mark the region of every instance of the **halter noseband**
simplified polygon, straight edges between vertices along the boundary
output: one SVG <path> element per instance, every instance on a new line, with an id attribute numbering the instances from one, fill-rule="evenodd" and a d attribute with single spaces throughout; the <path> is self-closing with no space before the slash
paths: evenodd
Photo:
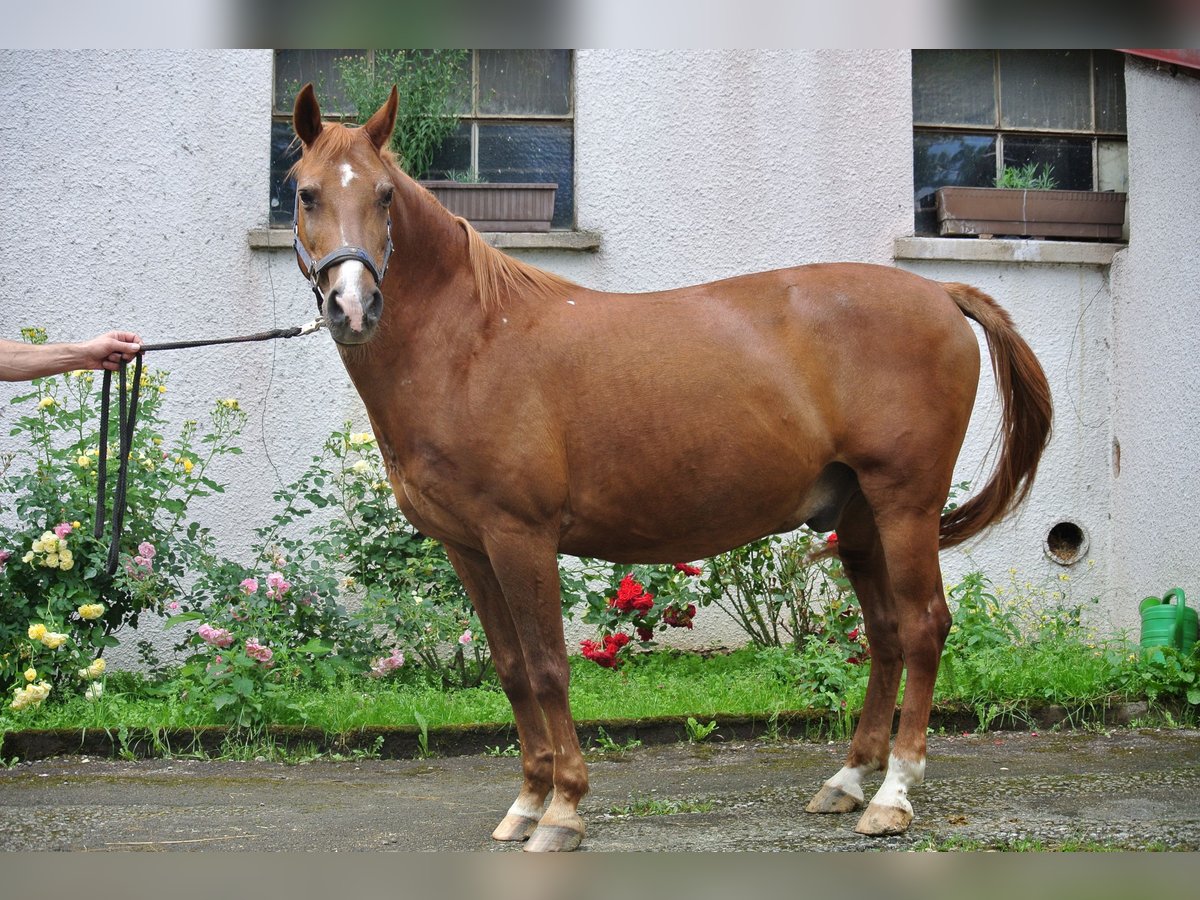
<path id="1" fill-rule="evenodd" d="M 319 287 L 319 279 L 330 268 L 345 261 L 356 261 L 362 263 L 371 273 L 381 290 L 393 249 L 391 234 L 390 208 L 387 221 L 387 241 L 385 247 L 382 268 L 377 268 L 370 254 L 364 248 L 348 245 L 337 248 L 314 262 L 311 255 L 298 235 L 299 191 L 297 191 L 294 204 L 293 221 L 293 244 L 302 272 L 309 281 L 317 301 L 318 313 L 322 313 L 325 299 Z"/>

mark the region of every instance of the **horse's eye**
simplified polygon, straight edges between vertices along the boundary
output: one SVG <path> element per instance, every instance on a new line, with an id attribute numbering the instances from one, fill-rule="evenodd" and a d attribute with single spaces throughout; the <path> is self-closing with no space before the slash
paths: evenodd
<path id="1" fill-rule="evenodd" d="M 382 207 L 390 207 L 393 199 L 394 190 L 390 188 L 383 192 L 380 196 L 379 202 Z"/>
<path id="2" fill-rule="evenodd" d="M 313 191 L 306 189 L 301 189 L 298 193 L 301 202 L 305 209 L 312 209 L 316 201 L 316 197 Z"/>

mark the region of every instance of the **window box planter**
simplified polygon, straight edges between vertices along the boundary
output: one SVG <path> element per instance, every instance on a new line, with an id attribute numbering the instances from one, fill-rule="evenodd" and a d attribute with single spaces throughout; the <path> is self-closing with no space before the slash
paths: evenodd
<path id="1" fill-rule="evenodd" d="M 1053 237 L 1106 240 L 1122 239 L 1127 193 L 1109 192 L 958 187 L 942 187 L 935 192 L 940 235 L 967 235 L 988 238 L 1002 235 L 1040 238 Z"/>
<path id="2" fill-rule="evenodd" d="M 424 181 L 423 185 L 453 214 L 465 218 L 477 230 L 483 232 L 548 232 L 553 215 L 557 183 L 468 183 L 449 181 Z"/>

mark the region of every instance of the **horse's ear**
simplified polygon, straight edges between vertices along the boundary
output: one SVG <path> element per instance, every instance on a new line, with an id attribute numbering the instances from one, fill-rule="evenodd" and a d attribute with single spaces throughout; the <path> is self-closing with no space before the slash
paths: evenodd
<path id="1" fill-rule="evenodd" d="M 305 147 L 311 147 L 321 132 L 323 127 L 320 110 L 311 81 L 303 87 L 296 98 L 293 114 L 293 126 L 297 135 L 301 140 Z"/>
<path id="2" fill-rule="evenodd" d="M 363 127 L 372 143 L 378 150 L 382 150 L 387 144 L 390 139 L 395 126 L 398 106 L 398 100 L 397 87 L 393 85 L 388 98 L 384 105 L 367 121 Z"/>

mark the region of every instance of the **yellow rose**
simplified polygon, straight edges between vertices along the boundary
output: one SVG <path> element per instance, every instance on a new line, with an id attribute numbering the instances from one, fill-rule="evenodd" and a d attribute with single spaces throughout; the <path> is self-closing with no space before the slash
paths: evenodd
<path id="1" fill-rule="evenodd" d="M 27 682 L 33 682 L 37 677 L 37 672 L 35 668 L 30 667 L 23 673 L 24 677 Z"/>
<path id="2" fill-rule="evenodd" d="M 51 407 L 56 403 L 53 397 L 44 397 L 38 404 L 39 408 L 45 409 Z"/>
<path id="3" fill-rule="evenodd" d="M 77 529 L 81 528 L 81 524 L 79 520 L 75 520 L 71 522 L 72 528 Z"/>
<path id="4" fill-rule="evenodd" d="M 33 541 L 31 547 L 32 553 L 42 553 L 46 551 L 45 542 L 40 539 Z"/>
<path id="5" fill-rule="evenodd" d="M 85 620 L 94 620 L 103 615 L 105 609 L 102 604 L 97 603 L 93 604 L 85 604 L 78 607 L 77 612 L 80 617 Z"/>
<path id="6" fill-rule="evenodd" d="M 76 461 L 78 466 L 82 468 L 86 468 L 90 467 L 91 463 L 91 458 L 86 455 L 80 455 Z"/>
<path id="7" fill-rule="evenodd" d="M 40 640 L 47 634 L 47 630 L 44 624 L 38 624 L 30 625 L 28 632 L 28 637 L 32 640 Z"/>
<path id="8" fill-rule="evenodd" d="M 66 642 L 68 636 L 64 634 L 53 632 L 46 632 L 41 638 L 41 643 L 50 650 L 56 650 Z"/>
<path id="9" fill-rule="evenodd" d="M 46 567 L 55 568 L 59 565 L 59 555 L 55 551 L 47 554 L 42 564 Z"/>
<path id="10" fill-rule="evenodd" d="M 22 558 L 22 562 L 26 563 L 30 563 L 33 559 L 35 554 L 32 550 L 25 554 Z"/>
<path id="11" fill-rule="evenodd" d="M 102 658 L 97 658 L 94 662 L 89 665 L 87 669 L 90 678 L 95 679 L 100 678 L 106 670 L 106 661 Z"/>
<path id="12" fill-rule="evenodd" d="M 183 468 L 185 473 L 189 474 L 193 471 L 194 463 L 189 459 L 185 459 L 183 462 Z"/>

